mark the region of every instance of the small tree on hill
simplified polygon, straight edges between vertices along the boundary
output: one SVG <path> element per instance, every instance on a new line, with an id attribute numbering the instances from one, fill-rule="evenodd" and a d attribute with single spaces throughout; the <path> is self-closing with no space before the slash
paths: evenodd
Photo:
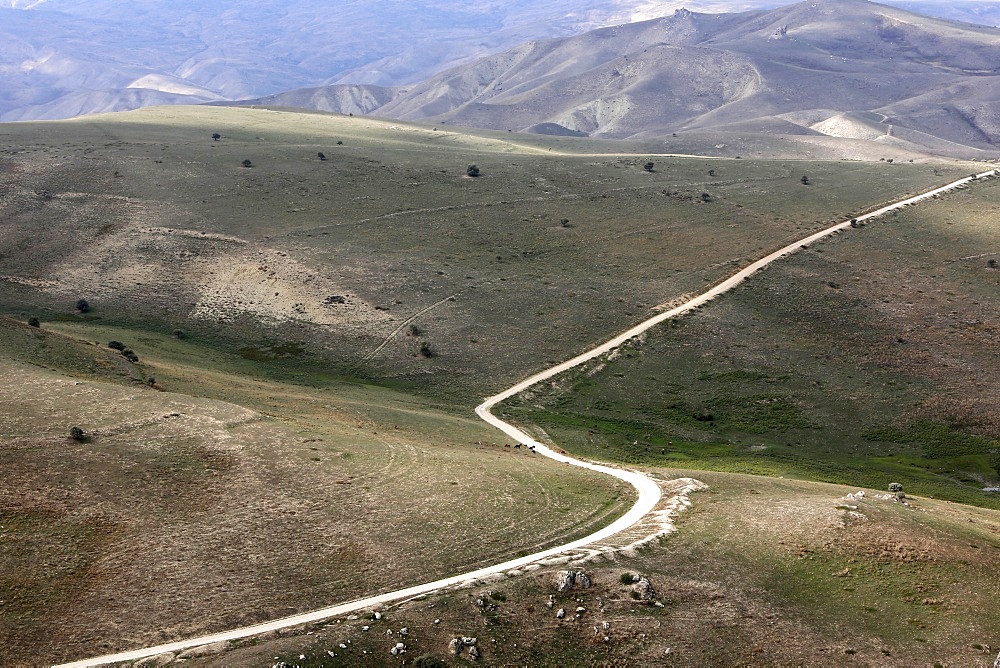
<path id="1" fill-rule="evenodd" d="M 86 313 L 90 310 L 90 306 L 87 300 L 83 299 L 80 299 L 76 302 L 75 307 L 78 311 L 82 313 Z"/>
<path id="2" fill-rule="evenodd" d="M 252 168 L 253 166 L 252 162 L 248 159 L 246 159 L 242 161 L 242 166 L 245 168 Z"/>
<path id="3" fill-rule="evenodd" d="M 324 153 L 322 152 L 318 152 L 317 156 L 320 161 L 324 161 L 327 159 Z"/>
<path id="4" fill-rule="evenodd" d="M 27 322 L 28 325 L 32 327 L 39 328 L 40 326 L 40 322 L 39 318 L 35 317 L 31 317 Z"/>
<path id="5" fill-rule="evenodd" d="M 70 427 L 70 437 L 75 441 L 79 442 L 83 442 L 86 438 L 85 432 L 81 428 L 77 426 Z"/>
<path id="6" fill-rule="evenodd" d="M 809 185 L 810 181 L 808 176 L 803 175 L 800 180 L 803 185 Z"/>
<path id="7" fill-rule="evenodd" d="M 466 172 L 467 176 L 475 178 L 480 176 L 480 169 L 477 165 L 473 164 L 468 166 Z"/>
<path id="8" fill-rule="evenodd" d="M 221 134 L 216 132 L 212 134 L 212 139 L 215 141 L 219 141 L 221 138 Z"/>
<path id="9" fill-rule="evenodd" d="M 653 162 L 646 162 L 643 166 L 644 171 L 651 173 L 654 171 L 655 163 Z"/>

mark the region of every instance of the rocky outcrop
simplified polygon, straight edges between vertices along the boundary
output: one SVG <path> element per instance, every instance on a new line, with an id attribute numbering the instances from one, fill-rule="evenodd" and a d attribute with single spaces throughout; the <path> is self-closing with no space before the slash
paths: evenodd
<path id="1" fill-rule="evenodd" d="M 654 599 L 656 594 L 654 589 L 649 580 L 644 577 L 640 577 L 640 579 L 633 584 L 633 591 L 638 594 L 638 600 L 646 602 L 650 602 Z"/>
<path id="2" fill-rule="evenodd" d="M 575 588 L 586 589 L 592 587 L 592 582 L 588 575 L 583 571 L 577 571 L 565 570 L 559 572 L 556 577 L 556 587 L 559 592 L 566 592 Z"/>

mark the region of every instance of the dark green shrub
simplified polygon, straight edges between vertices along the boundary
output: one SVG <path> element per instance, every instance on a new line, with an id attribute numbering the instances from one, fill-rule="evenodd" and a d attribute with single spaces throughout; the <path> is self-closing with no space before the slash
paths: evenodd
<path id="1" fill-rule="evenodd" d="M 480 168 L 476 165 L 472 164 L 467 167 L 466 174 L 470 177 L 476 178 L 480 176 Z"/>
<path id="2" fill-rule="evenodd" d="M 126 350 L 126 346 L 121 341 L 113 340 L 108 343 L 108 347 L 115 350 L 122 351 Z"/>
<path id="3" fill-rule="evenodd" d="M 40 322 L 39 318 L 35 317 L 32 317 L 28 319 L 27 324 L 32 327 L 39 328 L 40 326 Z"/>
<path id="4" fill-rule="evenodd" d="M 84 431 L 79 426 L 74 426 L 70 428 L 70 437 L 74 440 L 79 442 L 83 442 L 86 438 Z"/>
<path id="5" fill-rule="evenodd" d="M 90 310 L 90 306 L 87 300 L 83 299 L 79 299 L 75 304 L 75 308 L 82 313 L 86 313 Z"/>
<path id="6" fill-rule="evenodd" d="M 621 584 L 631 585 L 634 581 L 634 577 L 632 573 L 625 572 L 621 574 L 620 579 Z"/>

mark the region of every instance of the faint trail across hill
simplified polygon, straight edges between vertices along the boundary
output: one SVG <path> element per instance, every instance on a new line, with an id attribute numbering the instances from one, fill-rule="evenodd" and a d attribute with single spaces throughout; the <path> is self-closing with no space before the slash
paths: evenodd
<path id="1" fill-rule="evenodd" d="M 79 668 L 131 661 L 166 653 L 177 652 L 204 645 L 254 636 L 285 628 L 303 625 L 409 598 L 510 571 L 602 541 L 635 525 L 654 509 L 662 496 L 658 482 L 643 474 L 575 459 L 547 447 L 516 427 L 493 415 L 490 410 L 498 404 L 538 383 L 607 353 L 664 321 L 692 310 L 735 287 L 757 271 L 815 241 L 852 227 L 852 221 L 845 221 L 798 240 L 758 260 L 709 290 L 679 306 L 654 316 L 595 348 L 533 376 L 486 400 L 475 409 L 478 416 L 522 444 L 533 445 L 538 453 L 560 462 L 607 474 L 631 484 L 639 496 L 632 508 L 610 525 L 586 537 L 523 557 L 431 582 L 265 623 L 171 643 L 63 664 L 56 668 Z M 975 180 L 1000 175 L 999 169 L 970 176 L 857 217 L 854 221 L 861 222 L 961 187 Z"/>

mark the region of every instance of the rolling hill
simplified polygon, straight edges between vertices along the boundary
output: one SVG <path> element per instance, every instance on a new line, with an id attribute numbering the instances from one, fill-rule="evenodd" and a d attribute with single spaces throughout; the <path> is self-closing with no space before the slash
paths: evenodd
<path id="1" fill-rule="evenodd" d="M 779 135 L 801 144 L 826 137 L 863 139 L 918 152 L 967 157 L 995 157 L 1000 136 L 1000 117 L 994 112 L 1000 91 L 1000 30 L 936 19 L 864 0 L 811 0 L 782 8 L 730 14 L 702 14 L 680 9 L 669 17 L 600 29 L 580 35 L 532 42 L 446 71 L 419 84 L 394 88 L 339 86 L 299 90 L 252 100 L 247 103 L 309 108 L 502 130 L 583 133 L 596 138 L 672 138 L 674 134 Z"/>
<path id="2" fill-rule="evenodd" d="M 0 127 L 0 408 L 0 447 L 9 484 L 0 487 L 0 640 L 13 664 L 51 663 L 221 630 L 419 582 L 580 535 L 620 514 L 632 498 L 616 484 L 539 460 L 470 418 L 477 399 L 582 350 L 808 233 L 968 174 L 977 165 L 953 161 L 867 162 L 678 157 L 648 151 L 658 144 L 446 128 L 366 117 L 200 106 L 170 107 Z M 388 654 L 406 624 L 411 652 L 446 656 L 449 637 L 474 634 L 497 663 L 583 665 L 673 654 L 678 663 L 815 663 L 850 655 L 871 664 L 890 654 L 900 666 L 941 662 L 975 665 L 997 641 L 997 514 L 995 444 L 995 356 L 997 179 L 983 181 L 831 238 L 670 327 L 501 410 L 576 453 L 644 468 L 668 485 L 678 474 L 705 478 L 674 538 L 591 565 L 594 589 L 554 593 L 551 569 L 407 603 L 379 621 L 361 618 L 237 644 L 232 655 L 193 657 L 189 665 L 268 665 L 305 655 L 316 666 L 340 652 L 345 665 L 369 665 Z M 636 601 L 623 572 L 647 575 L 664 607 Z M 875 495 L 890 479 L 939 500 Z M 816 481 L 872 485 L 866 500 L 845 499 L 849 488 Z M 556 609 L 583 606 L 580 621 L 556 619 Z M 608 621 L 608 643 L 591 631 Z M 108 344 L 127 344 L 137 362 Z"/>
<path id="3" fill-rule="evenodd" d="M 55 119 L 163 104 L 186 104 L 257 97 L 296 88 L 348 83 L 387 86 L 416 83 L 450 67 L 536 39 L 571 36 L 596 28 L 661 17 L 681 8 L 710 13 L 765 9 L 784 4 L 776 0 L 617 0 L 611 3 L 594 0 L 562 0 L 461 3 L 450 0 L 370 3 L 365 0 L 347 0 L 333 5 L 316 0 L 266 1 L 253 3 L 141 0 L 125 5 L 104 0 L 5 0 L 0 6 L 0 121 Z M 976 1 L 898 0 L 890 3 L 927 14 L 988 25 L 1000 24 L 1000 12 L 994 3 Z"/>

